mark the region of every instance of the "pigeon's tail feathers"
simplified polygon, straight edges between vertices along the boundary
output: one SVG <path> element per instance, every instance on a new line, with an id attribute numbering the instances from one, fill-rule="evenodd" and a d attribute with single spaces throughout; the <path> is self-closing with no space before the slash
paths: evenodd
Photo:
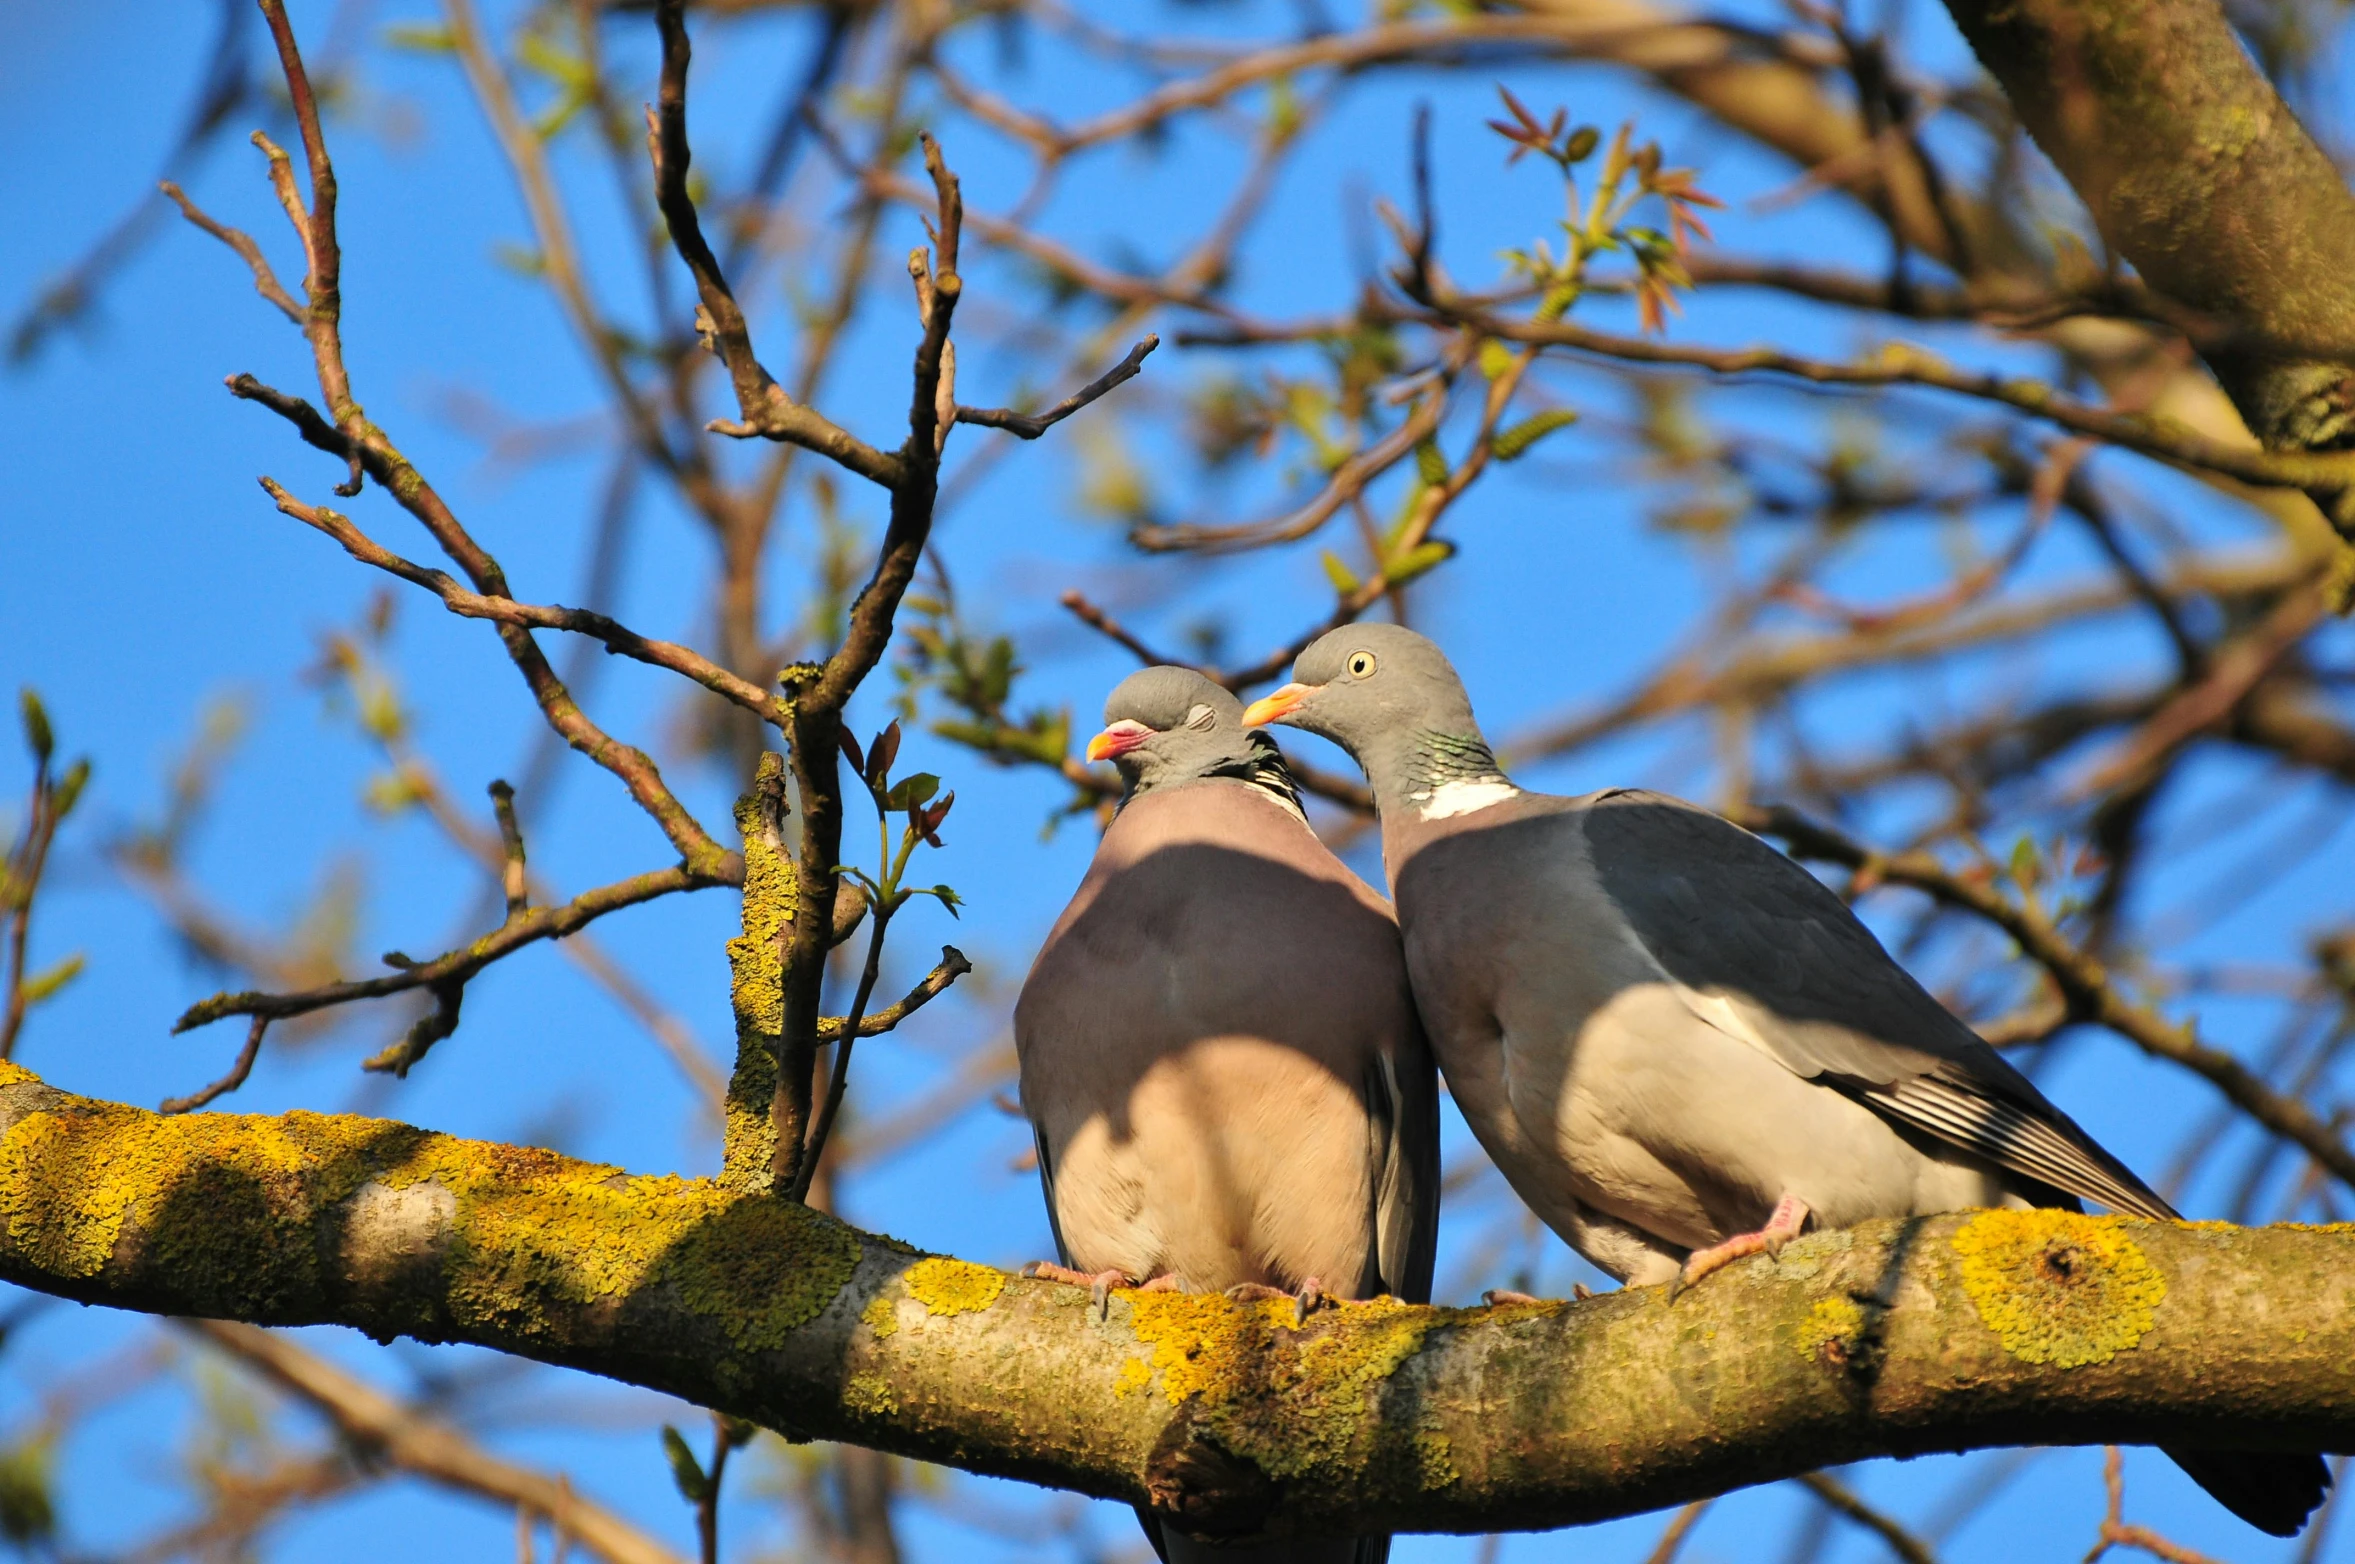
<path id="1" fill-rule="evenodd" d="M 2319 1454 L 2238 1450 L 2164 1448 L 2164 1453 L 2223 1506 L 2259 1530 L 2278 1537 L 2294 1537 L 2323 1500 L 2332 1480 L 2327 1464 Z"/>
<path id="2" fill-rule="evenodd" d="M 1138 1513 L 1157 1554 L 1168 1564 L 1387 1564 L 1391 1539 L 1387 1536 L 1344 1538 L 1279 1538 L 1263 1543 L 1234 1546 L 1217 1544 L 1162 1527 L 1144 1511 Z"/>

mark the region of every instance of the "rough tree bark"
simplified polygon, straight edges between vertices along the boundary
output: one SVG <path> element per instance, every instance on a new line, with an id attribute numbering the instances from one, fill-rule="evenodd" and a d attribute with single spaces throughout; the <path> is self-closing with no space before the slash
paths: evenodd
<path id="1" fill-rule="evenodd" d="M 1729 32 L 1647 0 L 1515 0 L 1518 8 L 1561 24 L 1567 50 L 1645 71 L 1661 86 L 1875 211 L 1904 245 L 1957 271 L 1971 290 L 1999 302 L 2019 283 L 1953 246 L 1957 227 L 1974 235 L 1991 220 L 1953 191 L 1953 211 L 1942 213 L 1923 165 L 1904 137 L 1875 138 L 1855 108 L 1827 91 L 1820 73 L 1788 60 L 1760 57 Z M 2281 367 L 2274 389 L 2225 392 L 2192 365 L 2152 379 L 2153 359 L 2166 350 L 2161 335 L 2121 320 L 2085 317 L 2057 320 L 2041 332 L 2108 391 L 2128 393 L 2138 410 L 2228 442 L 2289 446 L 2255 410 L 2285 395 L 2294 407 L 2303 385 L 2320 394 L 2318 434 L 2329 433 L 2331 407 L 2347 408 L 2329 383 L 2338 366 Z M 2318 303 L 2355 287 L 2323 265 L 2355 232 L 2345 188 L 2323 189 L 2317 176 L 2337 178 L 2262 76 L 2240 55 L 2221 14 L 2205 0 L 2173 0 L 2161 7 L 2119 6 L 2116 16 L 2169 22 L 2178 11 L 2199 9 L 2198 38 L 2236 51 L 2209 61 L 2225 74 L 2198 87 L 2202 98 L 2227 93 L 2257 125 L 2256 106 L 2269 103 L 2268 148 L 2242 148 L 2244 165 L 2275 145 L 2291 147 L 2296 172 L 2279 191 L 2266 179 L 2239 186 L 2212 175 L 2198 189 L 2211 199 L 2316 197 L 2326 215 L 2264 210 L 2250 218 L 2260 252 L 2272 223 L 2312 224 L 2343 235 L 2335 252 L 2326 241 L 2302 248 L 2296 274 L 2304 298 L 2337 321 L 2326 334 L 2299 337 L 2355 353 L 2355 317 Z M 2275 515 L 2293 539 L 2322 559 L 2335 552 L 2330 520 L 2343 536 L 2355 523 L 2355 499 L 2324 493 L 2312 502 L 2296 491 L 2251 489 L 2241 496 Z M 2219 310 L 2212 290 L 2182 283 L 2165 257 L 2149 261 L 2105 226 L 2111 244 L 2217 331 L 2222 352 L 2238 332 L 2262 344 L 2285 322 L 2260 301 L 2254 318 Z M 1948 0 L 1959 24 L 1988 59 L 1978 31 L 1996 22 L 2033 29 L 2028 13 L 1984 0 Z M 2041 141 L 2028 99 L 2044 89 L 2035 55 L 2015 53 L 2012 71 L 1987 62 Z M 2166 121 L 2161 140 L 2120 144 L 2163 173 L 2191 138 L 2184 123 Z M 2166 47 L 2121 24 L 2113 43 L 2155 57 Z M 2226 212 L 2191 212 L 2186 232 L 2203 234 L 2236 221 Z M 2209 120 L 2212 130 L 2243 122 L 2219 99 Z M 2233 235 L 2235 254 L 2251 247 L 2246 236 Z M 2352 433 L 2342 418 L 2336 426 L 2341 445 Z M 2076 1 L 2032 13 L 2059 15 Z M 2285 263 L 2269 257 L 2268 272 L 2278 276 Z"/>
<path id="2" fill-rule="evenodd" d="M 2040 146 L 2084 200 L 2106 241 L 2152 285 L 2204 318 L 2202 353 L 2260 441 L 2274 449 L 2338 449 L 2355 440 L 2355 195 L 2245 50 L 2215 0 L 1948 0 L 1949 10 Z M 2333 512 L 2342 529 L 2355 525 L 2355 504 L 2341 496 Z"/>
<path id="3" fill-rule="evenodd" d="M 349 1116 L 165 1116 L 61 1093 L 12 1064 L 0 1067 L 0 1278 L 88 1303 L 267 1324 L 344 1323 L 378 1337 L 473 1343 L 656 1388 L 778 1428 L 1157 1506 L 1197 1531 L 1249 1533 L 1272 1520 L 1314 1530 L 1497 1530 L 1593 1521 L 1863 1457 L 1999 1444 L 2113 1441 L 2355 1449 L 2355 1229 L 2159 1225 L 2052 1212 L 1964 1214 L 1811 1236 L 1669 1303 L 1657 1288 L 1580 1302 L 1452 1311 L 1379 1301 L 1325 1312 L 1294 1329 L 1291 1303 L 1121 1292 L 1099 1320 L 1084 1292 L 918 1251 L 788 1201 Z"/>

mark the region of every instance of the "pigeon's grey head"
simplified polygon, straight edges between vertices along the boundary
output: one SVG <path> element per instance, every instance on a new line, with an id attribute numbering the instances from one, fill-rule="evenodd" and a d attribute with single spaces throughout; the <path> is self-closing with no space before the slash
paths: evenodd
<path id="1" fill-rule="evenodd" d="M 1090 740 L 1086 753 L 1090 760 L 1110 759 L 1121 772 L 1129 795 L 1217 776 L 1266 783 L 1265 772 L 1283 780 L 1280 791 L 1289 792 L 1280 757 L 1266 736 L 1244 728 L 1242 703 L 1227 689 L 1188 667 L 1156 666 L 1132 674 L 1112 691 L 1104 707 L 1105 728 Z"/>
<path id="2" fill-rule="evenodd" d="M 1295 660 L 1293 681 L 1253 704 L 1242 719 L 1251 728 L 1277 721 L 1330 739 L 1348 751 L 1366 772 L 1386 822 L 1397 803 L 1409 803 L 1425 815 L 1456 813 L 1508 796 L 1512 792 L 1480 732 L 1458 673 L 1434 642 L 1401 626 L 1373 623 L 1342 626 L 1313 641 Z"/>
<path id="3" fill-rule="evenodd" d="M 1362 763 L 1402 736 L 1428 731 L 1464 736 L 1477 735 L 1461 679 L 1437 644 L 1397 624 L 1365 623 L 1344 626 L 1326 633 L 1301 652 L 1294 664 L 1293 681 L 1252 705 L 1242 719 L 1250 727 L 1279 722 L 1334 740 Z"/>

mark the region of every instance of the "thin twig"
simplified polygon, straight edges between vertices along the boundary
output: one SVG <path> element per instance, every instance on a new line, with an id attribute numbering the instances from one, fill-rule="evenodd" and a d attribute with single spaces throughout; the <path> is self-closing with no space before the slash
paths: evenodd
<path id="1" fill-rule="evenodd" d="M 2220 1564 L 2212 1557 L 2174 1543 L 2143 1526 L 2123 1522 L 2123 1457 L 2119 1446 L 2107 1446 L 2104 1464 L 2104 1482 L 2108 1503 L 2095 1545 L 2086 1556 L 2084 1564 L 2094 1564 L 2114 1546 L 2135 1548 L 2171 1564 Z"/>
<path id="2" fill-rule="evenodd" d="M 969 961 L 956 947 L 944 946 L 941 961 L 898 1002 L 863 1017 L 856 1033 L 861 1039 L 888 1033 L 974 968 Z M 820 1020 L 816 1033 L 821 1041 L 834 1041 L 842 1036 L 846 1018 L 827 1017 Z"/>
<path id="3" fill-rule="evenodd" d="M 502 844 L 501 886 L 507 919 L 511 921 L 529 911 L 529 897 L 525 847 L 515 809 L 513 788 L 502 779 L 489 784 Z"/>
<path id="4" fill-rule="evenodd" d="M 522 603 L 510 597 L 470 592 L 447 573 L 409 561 L 375 543 L 339 512 L 298 501 L 271 478 L 259 480 L 282 512 L 333 538 L 354 558 L 435 593 L 451 613 L 510 626 L 558 630 L 580 634 L 602 642 L 608 651 L 675 672 L 782 729 L 785 711 L 778 698 L 681 644 L 644 637 L 600 613 L 590 610 Z"/>
<path id="5" fill-rule="evenodd" d="M 686 181 L 691 155 L 687 132 L 686 93 L 691 47 L 684 19 L 684 0 L 658 0 L 655 11 L 663 49 L 658 104 L 646 110 L 649 153 L 654 167 L 657 199 L 675 248 L 696 282 L 700 304 L 698 323 L 729 372 L 742 422 L 715 421 L 708 427 L 722 434 L 785 440 L 817 452 L 887 488 L 897 485 L 902 477 L 900 461 L 858 440 L 814 409 L 792 400 L 761 364 L 753 347 L 747 322 L 706 239 Z"/>
<path id="6" fill-rule="evenodd" d="M 1877 364 L 1841 364 L 1768 349 L 1718 350 L 1686 347 L 1595 331 L 1571 322 L 1511 319 L 1474 311 L 1449 318 L 1501 339 L 1573 349 L 1623 361 L 1696 368 L 1727 377 L 1767 373 L 1824 385 L 1863 387 L 1921 387 L 1997 403 L 2042 418 L 2072 432 L 2171 462 L 2255 485 L 2334 493 L 2355 485 L 2355 456 L 2339 453 L 2271 452 L 2227 443 L 2166 419 L 2116 413 L 2061 396 L 2042 381 L 1957 370 L 1920 353 L 1904 353 Z"/>
<path id="7" fill-rule="evenodd" d="M 307 212 L 296 190 L 287 156 L 258 133 L 255 138 L 269 156 L 272 182 L 303 242 L 307 260 L 304 324 L 328 418 L 359 465 L 422 524 L 483 596 L 513 597 L 502 569 L 471 535 L 424 477 L 367 416 L 353 397 L 340 335 L 340 253 L 335 224 L 336 186 L 312 90 L 281 0 L 262 0 L 301 131 L 313 194 Z M 734 855 L 719 845 L 667 787 L 651 759 L 635 747 L 615 741 L 582 712 L 525 627 L 501 623 L 497 633 L 552 728 L 623 782 L 635 802 L 654 819 L 695 875 L 712 880 L 742 873 Z M 274 393 L 245 376 L 230 388 L 272 407 L 304 429 L 299 400 Z"/>
<path id="8" fill-rule="evenodd" d="M 166 1114 L 178 1114 L 204 1107 L 219 1097 L 242 1086 L 250 1074 L 271 1019 L 265 1015 L 254 1015 L 246 1039 L 228 1073 L 188 1096 L 168 1098 L 159 1104 L 159 1111 Z"/>
<path id="9" fill-rule="evenodd" d="M 1184 659 L 1161 654 L 1133 634 L 1107 611 L 1095 604 L 1078 590 L 1066 590 L 1059 599 L 1060 604 L 1082 622 L 1128 651 L 1146 666 L 1188 665 Z"/>
<path id="10" fill-rule="evenodd" d="M 1148 335 L 1135 344 L 1123 360 L 1098 378 L 1043 413 L 1031 416 L 1003 408 L 979 408 L 958 404 L 954 415 L 957 422 L 1004 429 L 1025 440 L 1035 440 L 1046 430 L 1138 374 L 1145 358 L 1159 345 L 1158 335 Z"/>
<path id="11" fill-rule="evenodd" d="M 1696 1524 L 1714 1501 L 1705 1499 L 1690 1502 L 1678 1510 L 1663 1530 L 1653 1549 L 1646 1559 L 1646 1564 L 1674 1564 Z"/>
<path id="12" fill-rule="evenodd" d="M 795 1201 L 805 1200 L 846 1093 L 851 1056 L 879 975 L 881 957 L 891 913 L 887 903 L 878 903 L 872 913 L 868 948 L 851 1005 L 843 1023 L 824 1100 L 811 1128 L 788 1195 Z"/>
<path id="13" fill-rule="evenodd" d="M 177 205 L 187 221 L 224 243 L 246 262 L 253 274 L 257 292 L 299 327 L 303 321 L 303 308 L 284 287 L 256 242 L 245 232 L 221 223 L 209 216 L 188 197 L 177 183 L 166 179 L 159 184 L 160 191 Z"/>
<path id="14" fill-rule="evenodd" d="M 184 1320 L 178 1326 L 231 1355 L 324 1414 L 353 1451 L 452 1489 L 521 1506 L 549 1516 L 563 1533 L 575 1537 L 610 1564 L 682 1564 L 679 1556 L 611 1511 L 574 1493 L 567 1481 L 522 1468 L 482 1448 L 454 1427 L 399 1401 L 283 1336 L 251 1325 L 215 1320 Z"/>
<path id="15" fill-rule="evenodd" d="M 396 971 L 389 976 L 331 983 L 298 992 L 274 994 L 257 991 L 218 994 L 189 1008 L 172 1026 L 177 1034 L 235 1014 L 277 1020 L 360 1000 L 380 998 L 452 982 L 462 983 L 491 963 L 528 944 L 567 935 L 608 913 L 675 893 L 735 882 L 706 877 L 682 865 L 639 874 L 586 892 L 560 905 L 535 909 L 509 920 L 471 943 L 426 962 L 415 962 L 395 954 Z"/>
<path id="16" fill-rule="evenodd" d="M 1866 1502 L 1852 1488 L 1823 1472 L 1804 1474 L 1797 1481 L 1830 1509 L 1877 1535 L 1906 1564 L 1937 1564 L 1937 1557 L 1928 1545 L 1895 1520 Z"/>

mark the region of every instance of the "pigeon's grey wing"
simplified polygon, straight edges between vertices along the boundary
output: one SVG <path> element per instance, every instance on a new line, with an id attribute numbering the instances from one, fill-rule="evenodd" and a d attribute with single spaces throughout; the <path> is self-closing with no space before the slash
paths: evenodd
<path id="1" fill-rule="evenodd" d="M 2126 1212 L 2172 1220 L 2172 1208 L 1915 981 L 1827 886 L 1767 843 L 1709 812 L 1667 796 L 1635 789 L 1598 794 L 1580 813 L 1597 880 L 1636 937 L 1672 979 L 1710 1005 L 1723 1006 L 1733 1028 L 1798 1074 L 1844 1090 L 1892 1121 L 1973 1153 L 2025 1179 Z"/>
<path id="2" fill-rule="evenodd" d="M 1418 1050 L 1403 1062 L 1377 1050 L 1369 1060 L 1363 1094 L 1368 1107 L 1369 1133 L 1375 1168 L 1375 1267 L 1380 1290 L 1411 1303 L 1428 1303 L 1433 1282 L 1439 1209 L 1438 1117 L 1435 1075 L 1425 1056 Z"/>

